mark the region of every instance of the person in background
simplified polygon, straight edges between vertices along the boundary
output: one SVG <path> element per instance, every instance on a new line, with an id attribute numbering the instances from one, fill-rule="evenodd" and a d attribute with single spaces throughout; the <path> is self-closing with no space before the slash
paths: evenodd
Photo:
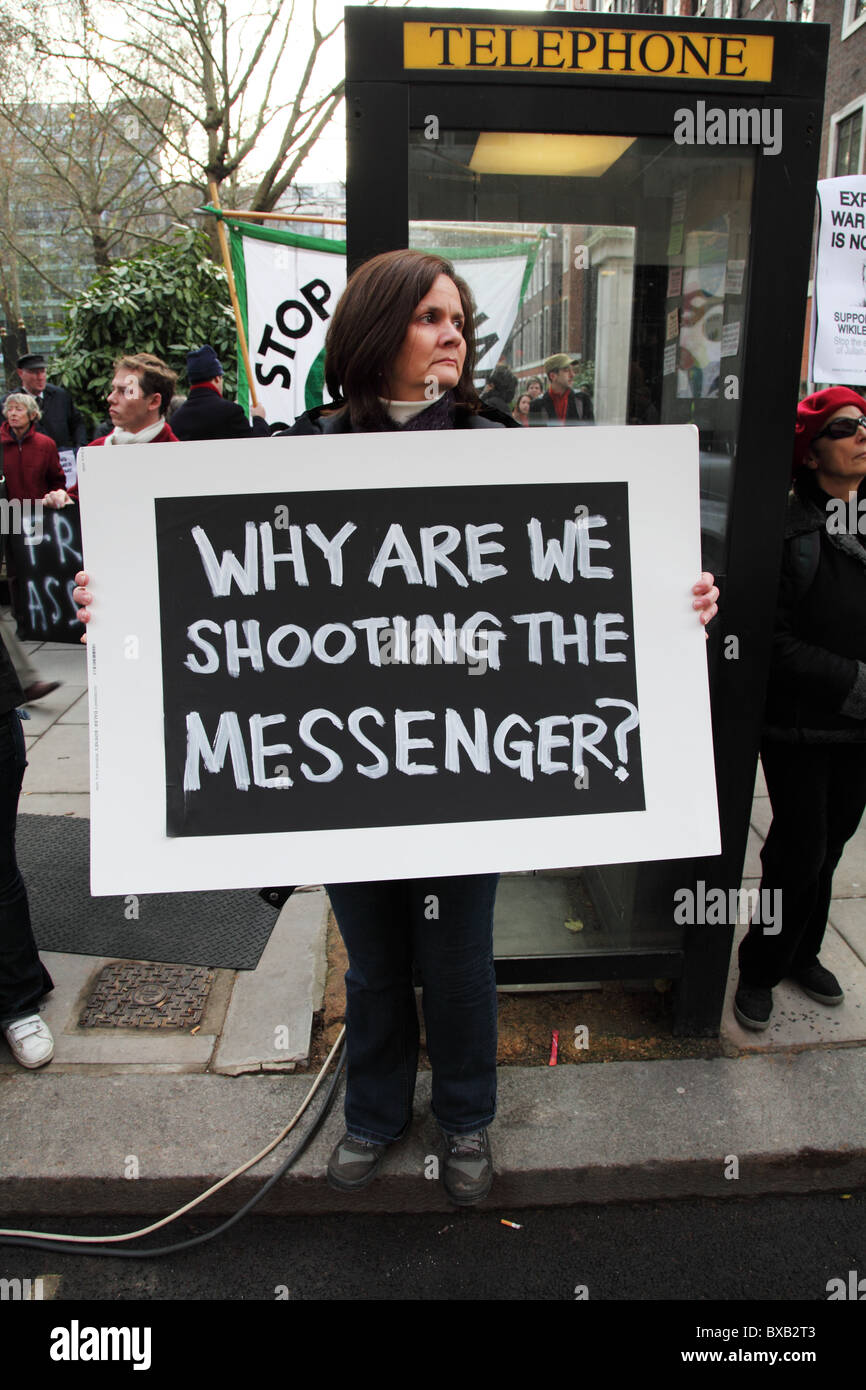
<path id="1" fill-rule="evenodd" d="M 61 494 L 65 498 L 65 476 L 60 464 L 57 444 L 37 427 L 41 422 L 41 411 L 34 397 L 25 392 L 13 392 L 7 396 L 3 406 L 3 421 L 0 425 L 0 474 L 5 475 L 5 494 L 9 501 L 36 501 L 51 506 L 59 505 L 56 499 Z M 37 670 L 16 634 L 16 621 L 11 607 L 4 604 L 0 609 L 3 638 L 23 692 L 23 703 L 30 703 L 43 698 L 58 688 L 61 682 L 40 680 Z M 11 586 L 16 575 L 7 549 L 7 575 Z"/>
<path id="2" fill-rule="evenodd" d="M 833 875 L 846 843 L 858 827 L 866 802 L 866 539 L 857 526 L 858 498 L 866 497 L 866 399 L 848 388 L 832 387 L 805 398 L 797 408 L 793 489 L 790 493 L 760 759 L 774 816 L 762 852 L 761 902 L 775 904 L 773 927 L 754 919 L 739 949 L 739 979 L 733 1010 L 741 1025 L 756 1031 L 768 1028 L 773 1008 L 773 988 L 784 978 L 792 979 L 808 997 L 824 1005 L 840 1006 L 845 996 L 837 977 L 819 961 L 830 906 Z"/>
<path id="3" fill-rule="evenodd" d="M 224 369 L 211 346 L 206 345 L 187 354 L 187 375 L 190 385 L 189 396 L 172 417 L 172 428 L 179 440 L 245 439 L 255 437 L 267 437 L 269 433 L 264 405 L 260 403 L 251 407 L 252 422 L 248 421 L 241 406 L 223 398 Z"/>
<path id="4" fill-rule="evenodd" d="M 48 435 L 55 443 L 60 451 L 76 450 L 86 445 L 88 441 L 86 424 L 68 392 L 64 388 L 47 383 L 47 368 L 44 356 L 38 353 L 28 353 L 18 358 L 16 365 L 23 391 L 34 398 L 41 413 L 41 433 Z"/>
<path id="5" fill-rule="evenodd" d="M 412 1122 L 420 1034 L 412 975 L 416 963 L 422 980 L 427 1047 L 432 1069 L 432 1108 L 443 1137 L 442 1182 L 448 1197 L 459 1206 L 478 1202 L 488 1194 L 494 1177 L 488 1132 L 496 1104 L 497 1002 L 493 954 L 493 913 L 498 874 L 482 874 L 326 884 L 331 904 L 347 949 L 346 1000 L 347 1077 L 345 1103 L 346 1132 L 335 1147 L 327 1165 L 328 1183 L 342 1191 L 358 1191 L 373 1179 L 389 1146 L 402 1138 Z M 285 433 L 290 436 L 400 433 L 405 470 L 412 470 L 414 436 L 420 431 L 439 431 L 440 449 L 448 451 L 448 432 L 516 427 L 507 415 L 482 405 L 473 384 L 475 350 L 474 307 L 468 286 L 442 256 L 401 249 L 376 256 L 353 272 L 331 319 L 326 339 L 325 380 L 333 404 L 306 413 Z M 692 591 L 702 623 L 714 616 L 718 594 L 710 575 L 704 575 Z M 73 596 L 85 625 L 92 619 L 88 573 L 81 572 Z M 424 909 L 436 897 L 438 914 L 433 921 Z M 429 392 L 431 379 L 439 388 L 432 401 Z M 435 473 L 422 481 L 435 486 Z"/>
<path id="6" fill-rule="evenodd" d="M 176 375 L 160 358 L 148 353 L 124 355 L 115 362 L 113 379 L 107 398 L 113 430 L 107 435 L 93 441 L 93 446 L 123 446 L 150 443 L 177 442 L 177 436 L 164 419 L 175 391 Z"/>
<path id="7" fill-rule="evenodd" d="M 150 443 L 178 442 L 177 437 L 165 418 L 174 394 L 176 375 L 161 359 L 147 352 L 123 356 L 115 362 L 113 379 L 107 398 L 112 429 L 108 434 L 94 439 L 89 447 L 124 447 Z M 78 501 L 78 483 L 69 488 L 66 501 Z M 52 505 L 64 505 L 63 499 L 57 498 Z"/>
<path id="8" fill-rule="evenodd" d="M 574 367 L 580 360 L 572 358 L 566 353 L 558 353 L 546 359 L 543 365 L 548 381 L 548 387 L 544 394 L 533 400 L 530 410 L 530 426 L 562 426 L 592 423 L 594 419 L 590 397 L 584 392 L 576 392 L 571 388 L 574 377 Z"/>
<path id="9" fill-rule="evenodd" d="M 176 394 L 172 396 L 166 414 L 166 421 L 170 424 L 174 416 L 187 399 L 185 395 Z"/>
<path id="10" fill-rule="evenodd" d="M 539 377 L 534 377 L 529 379 L 526 385 L 526 390 L 533 401 L 542 395 L 544 391 L 544 385 Z"/>
<path id="11" fill-rule="evenodd" d="M 3 406 L 3 422 L 0 426 L 0 439 L 3 445 L 3 470 L 6 481 L 6 494 L 9 500 L 44 500 L 53 490 L 64 487 L 65 479 L 55 441 L 36 427 L 41 423 L 41 411 L 34 397 L 23 391 L 8 395 Z"/>
<path id="12" fill-rule="evenodd" d="M 16 1061 L 25 1068 L 36 1069 L 50 1062 L 54 1052 L 53 1036 L 38 1012 L 39 1001 L 53 989 L 53 980 L 40 960 L 32 930 L 27 893 L 16 859 L 15 836 L 18 803 L 26 762 L 25 742 L 17 706 L 22 703 L 24 696 L 2 638 L 0 638 L 0 1028 Z"/>
<path id="13" fill-rule="evenodd" d="M 519 425 L 528 427 L 529 423 L 529 411 L 532 399 L 528 392 L 524 392 L 519 396 L 515 407 L 512 413 L 512 417 Z"/>
<path id="14" fill-rule="evenodd" d="M 507 365 L 498 364 L 491 373 L 486 385 L 480 395 L 480 399 L 485 406 L 498 412 L 507 417 L 511 417 L 512 411 L 512 405 L 517 388 L 517 378 Z"/>

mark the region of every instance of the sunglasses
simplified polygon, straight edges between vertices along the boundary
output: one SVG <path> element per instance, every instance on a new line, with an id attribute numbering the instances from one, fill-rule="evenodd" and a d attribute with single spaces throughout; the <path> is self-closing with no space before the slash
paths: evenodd
<path id="1" fill-rule="evenodd" d="M 833 421 L 813 438 L 817 440 L 825 436 L 835 440 L 853 437 L 859 428 L 866 430 L 866 416 L 862 415 L 858 417 L 841 417 Z"/>

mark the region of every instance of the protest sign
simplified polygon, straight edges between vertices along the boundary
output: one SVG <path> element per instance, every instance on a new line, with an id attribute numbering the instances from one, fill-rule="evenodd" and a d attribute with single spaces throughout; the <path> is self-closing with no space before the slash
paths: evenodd
<path id="1" fill-rule="evenodd" d="M 847 176 L 819 181 L 817 185 L 819 214 L 810 347 L 809 379 L 817 383 L 866 385 L 866 176 Z"/>
<path id="2" fill-rule="evenodd" d="M 75 585 L 74 576 L 82 567 L 82 550 L 79 511 L 77 504 L 55 510 L 38 504 L 40 514 L 7 538 L 14 572 L 13 596 L 19 636 L 24 640 L 77 643 L 83 630 L 71 592 Z"/>
<path id="3" fill-rule="evenodd" d="M 81 465 L 86 551 L 95 597 L 88 639 L 92 699 L 93 892 L 107 893 L 404 877 L 607 862 L 719 851 L 703 634 L 691 606 L 690 587 L 700 570 L 697 433 L 682 426 L 546 433 L 538 442 L 515 430 L 345 436 L 149 447 L 147 478 L 128 486 L 91 451 Z M 110 485 L 114 515 L 107 526 L 99 500 Z M 123 536 L 137 538 L 133 567 Z"/>

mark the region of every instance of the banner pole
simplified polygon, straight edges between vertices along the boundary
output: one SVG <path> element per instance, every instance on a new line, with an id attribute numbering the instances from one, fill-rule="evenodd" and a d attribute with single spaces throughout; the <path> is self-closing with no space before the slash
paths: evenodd
<path id="1" fill-rule="evenodd" d="M 227 218 L 252 220 L 315 223 L 325 225 L 346 226 L 346 218 L 334 218 L 311 214 L 290 214 L 263 212 L 248 210 L 223 210 L 223 216 Z M 197 212 L 206 212 L 206 209 L 196 209 Z"/>
<path id="2" fill-rule="evenodd" d="M 222 218 L 217 217 L 217 232 L 228 280 L 231 301 L 235 317 L 237 336 L 246 375 L 251 404 L 256 407 L 258 403 L 250 361 L 246 336 L 237 295 L 225 228 Z M 212 205 L 220 212 L 219 193 L 215 180 L 208 180 Z"/>

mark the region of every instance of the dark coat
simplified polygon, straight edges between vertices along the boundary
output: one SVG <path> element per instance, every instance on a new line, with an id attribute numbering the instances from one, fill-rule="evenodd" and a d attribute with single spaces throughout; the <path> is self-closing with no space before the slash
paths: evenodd
<path id="1" fill-rule="evenodd" d="M 287 435 L 336 434 L 353 432 L 348 411 L 341 408 L 344 402 L 337 402 L 316 408 L 299 417 L 289 429 L 277 433 Z M 483 407 L 480 412 L 474 413 L 458 406 L 455 415 L 455 428 L 474 428 L 521 427 L 512 418 L 493 408 Z M 335 412 L 330 415 L 322 412 Z"/>
<path id="2" fill-rule="evenodd" d="M 559 425 L 560 422 L 551 393 L 547 391 L 530 402 L 529 426 Z M 594 417 L 590 397 L 584 392 L 578 392 L 570 389 L 565 423 L 594 423 Z"/>
<path id="3" fill-rule="evenodd" d="M 269 436 L 270 431 L 266 422 L 255 416 L 250 424 L 240 405 L 227 400 L 214 390 L 203 386 L 193 386 L 186 401 L 176 410 L 171 419 L 171 428 L 180 441 L 199 440 L 240 439 Z"/>
<path id="4" fill-rule="evenodd" d="M 0 437 L 3 447 L 3 470 L 5 474 L 7 495 L 10 500 L 39 500 L 49 491 L 66 487 L 66 480 L 59 461 L 57 446 L 53 440 L 32 426 L 19 442 L 5 420 L 0 428 Z"/>
<path id="5" fill-rule="evenodd" d="M 765 717 L 765 737 L 792 742 L 866 742 L 866 553 L 860 535 L 839 530 L 826 496 L 811 475 L 801 478 L 789 497 Z M 866 496 L 866 485 L 861 485 L 861 497 Z"/>
<path id="6" fill-rule="evenodd" d="M 66 389 L 47 383 L 41 398 L 34 397 L 40 405 L 42 412 L 41 420 L 37 421 L 38 431 L 53 439 L 59 449 L 77 449 L 88 444 L 88 435 L 86 423 L 74 404 Z M 0 405 L 0 410 L 5 402 L 5 396 Z"/>

